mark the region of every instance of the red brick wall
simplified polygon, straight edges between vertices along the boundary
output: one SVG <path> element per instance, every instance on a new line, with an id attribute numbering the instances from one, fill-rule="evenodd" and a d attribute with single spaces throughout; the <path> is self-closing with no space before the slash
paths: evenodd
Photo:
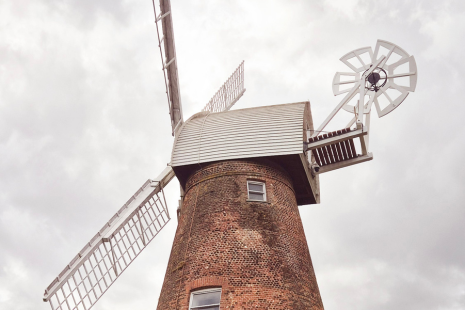
<path id="1" fill-rule="evenodd" d="M 200 169 L 189 177 L 185 187 L 185 197 L 157 310 L 188 309 L 190 291 L 210 287 L 222 287 L 221 309 L 324 309 L 321 300 L 292 185 L 286 173 L 271 163 L 264 161 L 246 161 L 239 160 L 214 163 Z M 266 182 L 267 202 L 247 202 L 247 180 L 257 180 Z"/>

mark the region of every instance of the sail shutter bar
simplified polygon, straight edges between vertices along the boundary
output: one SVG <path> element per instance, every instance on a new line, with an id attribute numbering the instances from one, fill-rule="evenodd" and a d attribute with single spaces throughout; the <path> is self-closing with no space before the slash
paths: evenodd
<path id="1" fill-rule="evenodd" d="M 169 112 L 171 120 L 172 134 L 174 135 L 177 127 L 183 122 L 182 109 L 180 94 L 175 45 L 170 0 L 159 0 L 160 10 L 159 16 L 157 13 L 155 0 L 152 0 L 156 26 L 158 43 L 162 65 L 163 65 L 162 69 L 164 77 L 166 92 L 169 108 Z M 161 22 L 162 26 L 162 36 L 161 36 L 158 22 Z"/>
<path id="2" fill-rule="evenodd" d="M 53 310 L 89 310 L 121 274 L 170 220 L 163 191 L 164 186 L 175 176 L 171 167 L 167 167 L 155 181 L 148 180 L 136 193 L 91 240 L 49 286 L 46 290 L 44 296 L 44 301 L 49 301 Z"/>
<path id="3" fill-rule="evenodd" d="M 203 111 L 217 112 L 228 111 L 240 98 L 244 93 L 246 89 L 244 87 L 244 61 L 239 65 L 239 66 L 211 99 L 204 108 Z"/>
<path id="4" fill-rule="evenodd" d="M 170 11 L 166 12 L 166 13 L 162 15 L 162 14 L 161 12 L 157 18 L 156 18 L 155 22 L 158 22 L 159 21 L 165 17 L 169 14 L 170 14 Z"/>

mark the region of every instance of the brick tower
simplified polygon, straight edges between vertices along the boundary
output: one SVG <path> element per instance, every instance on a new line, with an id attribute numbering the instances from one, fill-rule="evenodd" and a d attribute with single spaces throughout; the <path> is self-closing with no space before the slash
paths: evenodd
<path id="1" fill-rule="evenodd" d="M 239 110 L 217 113 L 199 113 L 186 121 L 176 139 L 172 155 L 172 167 L 181 184 L 184 194 L 178 217 L 178 225 L 157 310 L 215 309 L 323 309 L 322 302 L 297 205 L 319 202 L 318 177 L 311 174 L 306 153 L 303 146 L 308 130 L 313 129 L 309 102 L 298 103 Z"/>
<path id="2" fill-rule="evenodd" d="M 185 189 L 185 197 L 165 278 L 157 310 L 172 309 L 189 309 L 191 292 L 212 288 L 221 289 L 220 302 L 220 309 L 323 309 L 320 295 L 300 217 L 292 181 L 288 173 L 275 163 L 264 159 L 256 160 L 234 160 L 212 163 L 198 169 L 188 177 Z M 261 183 L 265 185 L 263 201 L 249 199 L 248 182 Z"/>

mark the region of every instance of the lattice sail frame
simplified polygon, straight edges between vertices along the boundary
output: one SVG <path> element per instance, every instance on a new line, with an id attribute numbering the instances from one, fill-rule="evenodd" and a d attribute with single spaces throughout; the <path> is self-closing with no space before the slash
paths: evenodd
<path id="1" fill-rule="evenodd" d="M 76 256 L 50 285 L 45 291 L 43 301 L 49 301 L 53 310 L 89 310 L 100 298 L 169 221 L 170 217 L 164 196 L 163 187 L 175 176 L 171 167 L 167 167 L 155 181 L 147 180 L 131 199 L 120 209 Z"/>
<path id="2" fill-rule="evenodd" d="M 239 65 L 239 66 L 231 75 L 207 104 L 202 111 L 216 112 L 220 112 L 227 111 L 239 100 L 246 90 L 244 87 L 244 61 Z"/>
<path id="3" fill-rule="evenodd" d="M 174 136 L 178 127 L 179 129 L 183 122 L 183 116 L 181 99 L 177 63 L 171 7 L 170 0 L 159 0 L 159 11 L 156 7 L 155 0 L 152 0 L 153 9 L 155 17 L 155 21 L 159 50 L 161 59 L 167 98 L 172 129 L 172 135 Z M 159 28 L 159 23 L 161 23 L 162 31 Z"/>

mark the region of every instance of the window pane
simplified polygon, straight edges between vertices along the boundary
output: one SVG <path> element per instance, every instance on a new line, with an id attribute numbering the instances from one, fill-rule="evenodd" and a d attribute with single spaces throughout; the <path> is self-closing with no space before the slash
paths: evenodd
<path id="1" fill-rule="evenodd" d="M 264 201 L 264 194 L 255 193 L 251 193 L 250 191 L 249 195 L 249 199 L 256 200 Z"/>
<path id="2" fill-rule="evenodd" d="M 249 183 L 249 190 L 254 191 L 264 192 L 263 191 L 263 184 L 253 184 Z"/>
<path id="3" fill-rule="evenodd" d="M 215 292 L 211 292 L 195 294 L 195 292 L 192 296 L 193 300 L 192 301 L 192 307 L 195 307 L 207 305 L 219 305 L 221 296 L 221 291 L 217 291 Z M 211 309 L 216 309 L 216 307 L 212 307 Z"/>

